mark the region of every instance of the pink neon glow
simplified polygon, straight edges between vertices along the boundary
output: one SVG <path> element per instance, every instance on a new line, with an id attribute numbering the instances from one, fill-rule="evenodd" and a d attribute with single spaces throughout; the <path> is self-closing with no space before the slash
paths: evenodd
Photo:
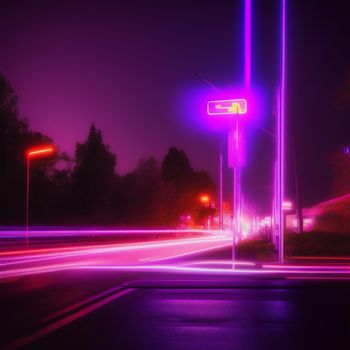
<path id="1" fill-rule="evenodd" d="M 230 260 L 201 260 L 199 261 L 198 261 L 191 262 L 187 263 L 182 264 L 186 266 L 201 265 L 227 265 L 232 266 L 232 261 Z M 253 266 L 257 265 L 253 262 L 245 261 L 240 261 L 236 260 L 235 263 L 235 265 L 247 266 Z"/>
<path id="2" fill-rule="evenodd" d="M 233 129 L 228 132 L 228 165 L 230 168 L 234 168 L 238 165 L 240 167 L 244 166 L 245 160 L 245 156 L 244 151 L 241 146 L 242 146 L 242 132 L 238 132 L 237 128 Z"/>
<path id="3" fill-rule="evenodd" d="M 285 210 L 289 210 L 293 209 L 293 205 L 291 201 L 283 201 L 283 209 Z"/>
<path id="4" fill-rule="evenodd" d="M 285 77 L 286 53 L 286 0 L 282 0 L 282 53 L 281 91 L 281 104 L 280 127 L 279 131 L 280 135 L 280 190 L 280 200 L 283 204 L 284 196 L 284 185 L 285 181 L 284 176 L 284 170 L 285 138 L 285 89 L 286 80 Z M 280 214 L 280 260 L 283 261 L 284 259 L 284 215 Z"/>
<path id="5" fill-rule="evenodd" d="M 282 26 L 281 37 L 281 50 L 280 61 L 281 63 L 280 90 L 277 95 L 277 111 L 278 115 L 277 122 L 277 182 L 276 202 L 278 226 L 277 224 L 279 235 L 279 262 L 282 263 L 284 259 L 284 217 L 283 210 L 284 190 L 284 186 L 285 178 L 284 180 L 285 146 L 285 94 L 285 82 L 286 40 L 286 0 L 282 0 L 281 17 Z"/>
<path id="6" fill-rule="evenodd" d="M 162 241 L 142 242 L 144 243 L 114 244 L 88 247 L 84 246 L 72 247 L 64 250 L 50 249 L 29 250 L 24 257 L 22 253 L 3 257 L 1 266 L 0 279 L 74 269 L 90 269 L 124 271 L 170 272 L 179 273 L 241 275 L 281 275 L 285 277 L 292 276 L 299 276 L 306 279 L 316 279 L 328 278 L 335 274 L 344 278 L 350 277 L 350 265 L 338 265 L 326 266 L 317 264 L 303 265 L 291 265 L 265 264 L 260 268 L 252 268 L 256 265 L 252 262 L 235 262 L 236 270 L 231 269 L 232 261 L 211 260 L 189 261 L 184 260 L 172 261 L 172 265 L 168 264 L 149 264 L 150 261 L 178 258 L 231 245 L 231 238 L 229 234 L 214 234 L 209 236 L 195 238 L 177 239 Z M 246 268 L 236 268 L 241 266 Z"/>
<path id="7" fill-rule="evenodd" d="M 309 270 L 316 269 L 335 270 L 343 269 L 346 270 L 350 270 L 350 266 L 348 265 L 333 265 L 329 266 L 321 265 L 282 265 L 284 266 L 277 264 L 263 264 L 262 266 L 263 268 L 274 269 L 278 269 L 282 268 L 285 269 L 292 269 L 296 270 L 300 269 L 305 270 L 303 269 Z"/>
<path id="8" fill-rule="evenodd" d="M 244 52 L 245 60 L 244 58 L 245 65 L 244 69 L 245 75 L 245 86 L 247 89 L 250 85 L 251 79 L 251 0 L 245 0 L 245 10 L 244 31 L 244 44 L 245 42 Z"/>
<path id="9" fill-rule="evenodd" d="M 283 267 L 279 270 L 255 269 L 235 269 L 225 268 L 227 269 L 219 268 L 201 268 L 170 265 L 144 265 L 138 266 L 132 265 L 116 266 L 107 265 L 103 266 L 99 265 L 92 265 L 88 266 L 80 266 L 75 269 L 85 269 L 106 270 L 127 271 L 131 270 L 146 271 L 157 271 L 172 272 L 191 273 L 206 274 L 211 273 L 216 274 L 239 275 L 277 275 L 275 274 L 290 275 L 330 275 L 335 273 L 335 271 L 323 270 L 309 271 L 311 270 L 288 270 Z M 350 272 L 347 270 L 337 269 L 336 273 L 343 276 L 350 276 Z"/>
<path id="10" fill-rule="evenodd" d="M 186 238 L 163 241 L 155 241 L 139 243 L 119 244 L 114 244 L 91 247 L 84 246 L 64 251 L 57 251 L 51 252 L 49 249 L 45 252 L 24 255 L 22 254 L 14 255 L 2 259 L 0 278 L 5 278 L 22 276 L 59 270 L 61 265 L 62 269 L 91 264 L 106 264 L 111 263 L 119 265 L 134 264 L 139 265 L 141 260 L 146 261 L 150 257 L 155 257 L 159 260 L 175 258 L 196 253 L 208 251 L 231 245 L 231 240 L 229 235 L 217 235 L 194 238 Z M 69 260 L 69 264 L 65 263 Z M 35 264 L 34 268 L 32 264 Z"/>
<path id="11" fill-rule="evenodd" d="M 208 115 L 229 115 L 246 114 L 247 112 L 247 100 L 245 99 L 231 99 L 229 100 L 223 100 L 209 101 L 207 104 L 207 111 Z"/>
<path id="12" fill-rule="evenodd" d="M 350 257 L 346 256 L 342 257 L 336 256 L 295 256 L 297 257 L 293 257 L 293 259 L 312 260 L 337 260 L 341 261 L 344 260 L 350 260 Z"/>
<path id="13" fill-rule="evenodd" d="M 188 252 L 172 255 L 158 256 L 144 259 L 140 259 L 140 261 L 158 261 L 172 259 L 189 256 L 195 254 L 206 252 L 210 251 L 210 250 L 223 248 L 231 245 L 232 243 L 231 241 L 227 241 L 227 242 L 220 245 L 216 245 L 215 248 L 211 247 L 210 248 L 196 249 Z"/>
<path id="14" fill-rule="evenodd" d="M 209 236 L 194 238 L 182 238 L 169 240 L 134 243 L 101 245 L 89 246 L 78 246 L 74 247 L 51 249 L 53 248 L 42 249 L 27 251 L 35 254 L 26 254 L 27 252 L 20 251 L 16 254 L 12 252 L 11 257 L 6 259 L 17 259 L 23 255 L 30 256 L 30 258 L 42 258 L 45 253 L 45 258 L 56 257 L 71 257 L 76 255 L 93 254 L 113 252 L 123 251 L 138 250 L 157 248 L 171 247 L 174 246 L 213 243 L 217 244 L 221 242 L 229 242 L 229 235 L 216 235 L 214 236 Z M 0 254 L 3 255 L 10 253 L 8 252 L 4 252 Z M 1 267 L 5 264 L 0 264 Z"/>
<path id="15" fill-rule="evenodd" d="M 39 237 L 61 237 L 80 236 L 103 235 L 128 235 L 126 236 L 142 234 L 143 235 L 155 236 L 155 235 L 171 233 L 172 234 L 189 234 L 193 233 L 208 234 L 214 234 L 221 232 L 217 230 L 207 230 L 193 229 L 183 230 L 179 231 L 178 229 L 157 229 L 159 230 L 151 229 L 133 229 L 129 230 L 125 229 L 98 230 L 83 229 L 69 230 L 56 230 L 31 230 L 31 235 Z M 23 236 L 23 231 L 19 230 L 15 230 L 13 231 L 0 231 L 0 237 L 4 238 L 8 238 L 19 237 Z M 0 255 L 2 254 L 0 251 Z"/>
<path id="16" fill-rule="evenodd" d="M 326 277 L 318 276 L 314 276 L 316 277 L 310 276 L 287 276 L 286 279 L 295 280 L 315 280 L 319 281 L 323 280 L 327 281 L 332 280 L 339 280 L 341 281 L 346 280 L 350 280 L 350 277 L 344 277 L 346 276 L 341 277 L 337 276 L 324 276 Z"/>
<path id="17" fill-rule="evenodd" d="M 35 148 L 27 150 L 26 155 L 28 157 L 33 157 L 45 155 L 53 153 L 55 150 L 53 146 L 44 146 L 46 147 L 36 148 Z"/>

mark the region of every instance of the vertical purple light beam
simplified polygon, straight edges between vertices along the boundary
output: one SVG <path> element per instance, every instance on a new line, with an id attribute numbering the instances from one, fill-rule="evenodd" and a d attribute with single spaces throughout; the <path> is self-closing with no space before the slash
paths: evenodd
<path id="1" fill-rule="evenodd" d="M 285 142 L 285 137 L 284 133 L 285 125 L 285 89 L 286 79 L 285 75 L 286 57 L 286 0 L 282 0 L 282 13 L 281 48 L 281 76 L 280 99 L 280 109 L 278 127 L 278 165 L 279 169 L 278 174 L 278 184 L 279 188 L 278 195 L 279 221 L 279 262 L 283 264 L 284 258 L 284 220 L 283 209 L 284 187 L 284 164 Z"/>
<path id="2" fill-rule="evenodd" d="M 245 0 L 245 7 L 244 28 L 244 44 L 245 42 L 244 53 L 245 56 L 244 61 L 245 65 L 244 70 L 244 74 L 245 88 L 249 88 L 251 80 L 251 0 Z"/>
<path id="3" fill-rule="evenodd" d="M 283 213 L 283 200 L 281 200 L 281 165 L 280 167 L 281 161 L 281 134 L 280 130 L 281 118 L 281 90 L 279 85 L 276 94 L 276 99 L 277 121 L 276 129 L 277 139 L 277 155 L 275 165 L 275 169 L 274 173 L 275 179 L 275 212 L 276 217 L 275 224 L 275 234 L 276 248 L 280 255 L 280 227 L 281 223 L 280 218 Z"/>
<path id="4" fill-rule="evenodd" d="M 277 184 L 277 167 L 276 160 L 273 165 L 273 181 L 274 185 L 273 190 L 272 211 L 272 240 L 275 246 L 276 250 L 280 248 L 277 246 L 276 227 L 278 223 L 277 214 L 277 209 L 278 211 L 276 200 L 277 202 L 278 197 L 277 192 L 278 191 Z"/>
<path id="5" fill-rule="evenodd" d="M 220 140 L 220 148 L 219 167 L 219 177 L 220 189 L 219 208 L 220 212 L 219 221 L 219 229 L 223 230 L 223 163 L 222 144 L 222 140 Z"/>
<path id="6" fill-rule="evenodd" d="M 251 11 L 252 7 L 251 4 L 251 0 L 245 0 L 244 13 L 244 81 L 245 89 L 248 90 L 250 89 L 251 79 Z M 237 161 L 235 173 L 236 178 L 234 187 L 238 193 L 235 195 L 236 199 L 234 204 L 235 212 L 235 220 L 237 221 L 236 230 L 237 238 L 240 238 L 241 232 L 242 203 L 242 190 L 241 181 L 242 173 L 241 164 Z M 236 145 L 236 156 L 237 160 L 240 158 L 239 146 L 242 147 L 241 143 L 246 141 L 242 136 L 243 130 L 239 127 L 239 123 L 237 119 L 236 128 L 236 136 L 237 140 Z M 239 138 L 242 140 L 238 143 Z"/>
<path id="7" fill-rule="evenodd" d="M 232 229 L 233 233 L 232 252 L 232 268 L 235 269 L 235 248 L 236 238 L 239 239 L 241 230 L 241 214 L 242 216 L 241 205 L 242 196 L 241 189 L 241 173 L 240 154 L 239 150 L 240 144 L 239 139 L 243 139 L 240 133 L 242 133 L 239 127 L 239 120 L 237 117 L 234 135 L 235 164 L 233 174 L 233 208 L 232 210 L 234 214 L 233 217 L 234 220 Z M 244 13 L 244 82 L 246 90 L 249 90 L 251 78 L 251 0 L 245 0 Z"/>

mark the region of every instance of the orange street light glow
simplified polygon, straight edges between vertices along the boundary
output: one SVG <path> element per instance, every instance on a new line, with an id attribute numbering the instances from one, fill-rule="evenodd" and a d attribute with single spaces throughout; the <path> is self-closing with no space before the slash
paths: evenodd
<path id="1" fill-rule="evenodd" d="M 199 197 L 201 203 L 209 203 L 210 199 L 208 195 L 201 195 L 200 198 Z"/>
<path id="2" fill-rule="evenodd" d="M 53 153 L 55 151 L 54 147 L 50 146 L 42 148 L 37 148 L 29 149 L 26 153 L 27 158 L 34 157 L 49 154 Z"/>

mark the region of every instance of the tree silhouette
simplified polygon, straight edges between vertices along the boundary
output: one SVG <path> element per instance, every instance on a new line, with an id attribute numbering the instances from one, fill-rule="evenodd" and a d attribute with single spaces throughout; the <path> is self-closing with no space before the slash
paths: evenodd
<path id="1" fill-rule="evenodd" d="M 142 159 L 135 170 L 120 179 L 118 189 L 113 201 L 117 212 L 116 214 L 121 223 L 131 225 L 141 225 L 156 226 L 164 224 L 163 205 L 163 184 L 161 178 L 160 169 L 156 159 L 151 157 L 146 159 Z"/>
<path id="2" fill-rule="evenodd" d="M 1 166 L 0 177 L 0 224 L 24 224 L 25 212 L 25 188 L 26 184 L 25 157 L 25 150 L 29 147 L 45 143 L 52 143 L 51 139 L 44 135 L 30 130 L 27 121 L 19 117 L 17 102 L 17 97 L 10 84 L 4 76 L 0 74 L 0 162 Z M 46 188 L 45 184 L 48 180 L 49 173 L 52 169 L 54 162 L 53 158 L 33 164 L 31 171 L 31 176 L 33 188 L 36 192 L 36 196 L 31 196 L 31 211 L 34 213 L 40 213 L 44 215 L 43 211 L 48 208 L 47 204 L 43 200 Z"/>
<path id="3" fill-rule="evenodd" d="M 177 189 L 182 190 L 189 186 L 192 183 L 192 179 L 194 175 L 194 172 L 186 155 L 184 151 L 176 148 L 172 146 L 169 150 L 162 163 L 162 177 L 164 181 L 169 183 L 173 183 Z"/>
<path id="4" fill-rule="evenodd" d="M 76 165 L 73 171 L 73 190 L 72 197 L 73 210 L 80 218 L 81 222 L 92 223 L 100 223 L 110 216 L 110 203 L 112 195 L 112 190 L 115 185 L 116 177 L 115 172 L 116 160 L 116 156 L 110 152 L 109 147 L 103 143 L 101 132 L 92 123 L 87 140 L 83 143 L 77 143 L 76 147 L 75 158 Z"/>
<path id="5" fill-rule="evenodd" d="M 31 162 L 30 220 L 30 224 L 96 224 L 100 225 L 109 224 L 153 226 L 177 226 L 182 215 L 189 215 L 200 220 L 207 215 L 208 210 L 204 209 L 198 201 L 199 194 L 205 192 L 213 197 L 215 189 L 212 179 L 206 171 L 194 171 L 184 151 L 171 146 L 160 167 L 154 157 L 141 160 L 134 172 L 118 177 L 115 172 L 116 157 L 104 142 L 100 131 L 92 123 L 87 139 L 82 143 L 77 143 L 74 160 L 58 152 L 53 156 Z M 36 145 L 52 143 L 50 138 L 29 128 L 27 121 L 19 117 L 16 94 L 4 76 L 0 74 L 0 221 L 0 225 L 16 224 L 25 225 L 26 164 L 25 150 Z"/>
<path id="6" fill-rule="evenodd" d="M 165 185 L 165 196 L 166 200 L 164 204 L 166 207 L 165 215 L 167 224 L 176 225 L 179 223 L 179 218 L 184 215 L 191 215 L 192 217 L 202 219 L 203 215 L 199 214 L 203 212 L 202 207 L 198 200 L 200 194 L 204 192 L 212 196 L 213 197 L 215 186 L 209 174 L 204 171 L 195 172 L 192 167 L 184 151 L 173 147 L 169 149 L 169 150 L 162 163 L 162 175 Z"/>

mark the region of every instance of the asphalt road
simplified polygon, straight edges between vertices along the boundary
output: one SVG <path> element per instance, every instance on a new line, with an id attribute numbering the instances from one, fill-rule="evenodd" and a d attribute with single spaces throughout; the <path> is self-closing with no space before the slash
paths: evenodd
<path id="1" fill-rule="evenodd" d="M 68 271 L 39 277 L 26 277 L 33 283 L 32 290 L 21 295 L 12 294 L 12 299 L 2 300 L 2 318 L 5 322 L 3 344 L 10 344 L 13 349 L 23 346 L 32 349 L 134 349 L 317 349 L 345 349 L 350 347 L 350 283 L 346 281 L 317 281 L 291 280 L 274 277 L 221 277 L 172 274 L 129 273 L 125 275 L 111 271 Z"/>
<path id="2" fill-rule="evenodd" d="M 268 288 L 241 288 L 216 289 L 166 288 L 138 289 L 104 307 L 32 344 L 29 348 L 36 349 L 60 349 L 73 347 L 83 349 L 186 349 L 190 350 L 207 349 L 332 349 L 350 348 L 349 303 L 349 288 L 345 293 L 343 288 L 327 287 L 306 289 L 305 287 L 272 289 Z"/>
<path id="3" fill-rule="evenodd" d="M 168 251 L 169 246 L 156 247 L 157 255 L 146 260 L 144 253 L 134 255 L 126 260 L 134 265 L 119 265 L 117 258 L 111 258 L 111 251 L 107 250 L 108 259 L 99 257 L 92 259 L 90 254 L 87 262 L 69 269 L 60 269 L 8 277 L 0 279 L 0 300 L 1 326 L 0 347 L 7 349 L 23 348 L 38 349 L 176 349 L 344 349 L 350 348 L 350 283 L 349 266 L 293 266 L 276 268 L 272 265 L 237 264 L 234 274 L 229 264 L 230 248 L 208 247 L 208 243 L 200 242 L 198 246 L 181 245 Z M 37 264 L 51 264 L 51 260 L 40 260 Z M 21 269 L 27 263 L 21 260 Z"/>

